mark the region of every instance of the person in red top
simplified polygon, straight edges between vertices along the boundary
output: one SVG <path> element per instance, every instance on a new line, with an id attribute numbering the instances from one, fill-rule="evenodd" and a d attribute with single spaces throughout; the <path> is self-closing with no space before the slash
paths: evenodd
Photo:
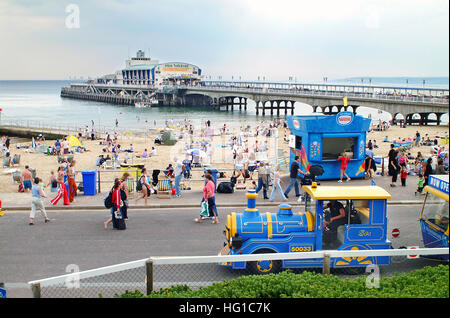
<path id="1" fill-rule="evenodd" d="M 109 223 L 113 222 L 112 219 L 112 214 L 116 211 L 121 211 L 122 206 L 124 205 L 123 198 L 125 194 L 122 195 L 123 190 L 121 190 L 121 186 L 122 184 L 120 180 L 121 179 L 116 178 L 114 182 L 114 186 L 112 190 L 111 189 L 112 195 L 112 203 L 113 205 L 110 211 L 111 215 L 111 219 L 110 217 L 105 223 L 104 221 L 104 228 L 107 229 Z"/>
<path id="2" fill-rule="evenodd" d="M 214 210 L 215 202 L 212 198 L 214 197 L 215 193 L 215 187 L 212 176 L 209 174 L 205 174 L 205 179 L 206 183 L 203 189 L 203 197 L 206 202 L 207 200 L 209 212 L 210 215 L 214 215 L 214 219 L 213 224 L 219 224 L 217 215 Z M 201 217 L 194 219 L 195 222 L 201 223 L 202 221 Z"/>
<path id="3" fill-rule="evenodd" d="M 348 162 L 351 160 L 348 156 L 347 153 L 344 152 L 342 156 L 337 159 L 337 160 L 341 162 L 340 171 L 340 179 L 341 180 L 337 181 L 341 183 L 344 175 L 347 177 L 346 181 L 350 181 L 352 179 L 344 172 L 346 171 Z"/>
<path id="4" fill-rule="evenodd" d="M 406 170 L 406 166 L 402 165 L 401 167 L 401 171 L 400 175 L 401 181 L 402 186 L 405 187 L 406 185 L 406 181 L 408 173 L 407 168 Z"/>

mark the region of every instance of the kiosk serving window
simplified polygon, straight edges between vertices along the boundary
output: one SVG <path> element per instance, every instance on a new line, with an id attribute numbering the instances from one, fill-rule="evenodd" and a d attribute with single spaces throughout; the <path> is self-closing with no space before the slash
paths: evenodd
<path id="1" fill-rule="evenodd" d="M 357 143 L 358 137 L 323 137 L 323 155 L 322 160 L 335 160 L 342 155 L 345 151 L 350 158 L 350 159 L 354 159 L 354 150 Z"/>

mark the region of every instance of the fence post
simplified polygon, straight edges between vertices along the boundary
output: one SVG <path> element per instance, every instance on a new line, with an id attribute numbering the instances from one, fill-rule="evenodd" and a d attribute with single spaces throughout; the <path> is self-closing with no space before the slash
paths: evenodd
<path id="1" fill-rule="evenodd" d="M 98 193 L 101 193 L 101 180 L 100 173 L 100 169 L 97 169 L 98 173 L 97 175 L 98 177 Z"/>
<path id="2" fill-rule="evenodd" d="M 37 284 L 33 284 L 31 287 L 33 298 L 41 298 L 41 288 L 40 283 L 35 283 Z"/>
<path id="3" fill-rule="evenodd" d="M 326 253 L 325 253 L 323 257 L 323 274 L 330 274 L 330 254 Z"/>
<path id="4" fill-rule="evenodd" d="M 150 258 L 146 263 L 146 295 L 150 295 L 150 294 L 153 290 L 153 260 Z"/>

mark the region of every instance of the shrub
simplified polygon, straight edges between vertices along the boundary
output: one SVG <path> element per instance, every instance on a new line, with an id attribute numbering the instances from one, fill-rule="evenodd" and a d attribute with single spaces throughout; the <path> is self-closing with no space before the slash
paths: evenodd
<path id="1" fill-rule="evenodd" d="M 257 276 L 253 275 L 240 277 L 234 280 L 217 283 L 194 290 L 185 285 L 168 288 L 153 292 L 149 296 L 143 295 L 140 291 L 128 292 L 117 297 L 130 298 L 139 298 L 143 297 L 160 298 L 410 298 L 449 298 L 449 265 L 439 265 L 434 267 L 427 266 L 422 269 L 400 275 L 396 274 L 392 277 L 380 278 L 379 288 L 366 288 L 366 277 L 362 276 L 351 279 L 343 278 L 333 275 L 324 275 L 306 271 L 300 274 L 296 274 L 290 271 L 284 271 L 278 274 L 271 274 L 263 276 Z"/>

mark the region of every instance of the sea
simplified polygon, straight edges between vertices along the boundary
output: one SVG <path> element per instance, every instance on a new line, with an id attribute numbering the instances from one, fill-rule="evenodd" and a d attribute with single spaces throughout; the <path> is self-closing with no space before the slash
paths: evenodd
<path id="1" fill-rule="evenodd" d="M 98 127 L 114 128 L 117 120 L 119 128 L 138 130 L 164 126 L 166 120 L 174 123 L 183 122 L 187 119 L 194 125 L 201 125 L 209 119 L 214 126 L 219 127 L 226 123 L 228 127 L 237 127 L 245 125 L 255 125 L 263 120 L 267 122 L 272 118 L 266 111 L 266 116 L 256 115 L 255 103 L 249 99 L 247 111 L 235 109 L 234 111 L 214 110 L 207 107 L 165 107 L 139 108 L 129 105 L 120 105 L 91 101 L 64 98 L 60 97 L 61 88 L 70 86 L 74 81 L 60 80 L 56 81 L 44 80 L 17 80 L 11 81 L 5 80 L 0 82 L 0 121 L 4 123 L 11 121 L 32 121 L 34 125 L 41 123 L 46 126 L 54 124 L 59 127 L 66 125 L 81 127 L 91 126 L 92 121 Z M 380 112 L 376 109 L 361 107 L 356 112 L 365 117 L 371 117 L 374 122 L 381 121 L 390 121 L 391 115 L 386 112 Z M 312 106 L 296 102 L 294 115 L 305 115 L 312 114 Z M 448 123 L 448 115 L 444 115 L 443 122 Z M 389 86 L 399 84 L 394 82 Z M 352 79 L 345 82 L 352 83 Z M 354 82 L 358 81 L 355 77 Z"/>

